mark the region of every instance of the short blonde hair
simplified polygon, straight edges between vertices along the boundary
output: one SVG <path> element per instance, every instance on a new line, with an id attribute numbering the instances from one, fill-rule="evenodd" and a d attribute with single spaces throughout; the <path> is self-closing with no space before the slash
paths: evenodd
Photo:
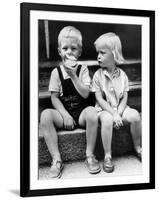
<path id="1" fill-rule="evenodd" d="M 106 45 L 112 52 L 114 56 L 114 59 L 117 64 L 121 64 L 125 61 L 124 60 L 122 53 L 122 47 L 121 42 L 119 36 L 112 32 L 110 32 L 102 35 L 98 38 L 97 39 L 94 43 L 95 47 L 98 45 Z"/>
<path id="2" fill-rule="evenodd" d="M 78 44 L 81 48 L 82 46 L 82 36 L 80 31 L 74 27 L 72 26 L 67 26 L 63 28 L 60 32 L 58 38 L 58 46 L 60 46 L 61 40 L 63 38 L 73 38 L 77 39 Z"/>

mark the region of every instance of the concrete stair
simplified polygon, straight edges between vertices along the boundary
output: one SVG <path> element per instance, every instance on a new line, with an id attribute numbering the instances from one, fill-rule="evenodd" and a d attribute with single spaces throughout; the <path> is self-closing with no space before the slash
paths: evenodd
<path id="1" fill-rule="evenodd" d="M 63 161 L 67 162 L 70 161 L 74 161 L 81 160 L 85 159 L 86 139 L 86 131 L 80 128 L 72 131 L 59 131 L 58 133 L 59 147 Z M 128 105 L 136 109 L 141 112 L 141 61 L 131 61 L 120 67 L 127 73 L 129 79 L 129 83 L 130 89 L 129 94 Z M 133 144 L 130 132 L 130 128 L 129 125 L 125 125 L 118 130 L 115 129 L 113 130 L 112 149 L 113 156 L 119 156 L 133 152 Z M 39 83 L 40 92 L 39 90 L 39 117 L 42 110 L 52 107 L 50 98 L 50 94 L 46 91 L 48 84 L 48 79 L 52 70 L 52 66 L 51 69 L 45 62 L 46 66 L 41 64 L 40 73 L 41 80 Z M 50 165 L 51 161 L 51 157 L 43 137 L 42 131 L 39 126 L 39 166 Z M 99 126 L 97 141 L 95 150 L 95 154 L 98 159 L 102 159 L 104 155 L 103 152 L 103 147 L 100 134 L 100 128 Z M 88 68 L 89 68 L 90 76 L 92 77 L 94 73 L 98 68 L 95 62 L 90 62 Z"/>
<path id="2" fill-rule="evenodd" d="M 58 133 L 59 147 L 63 161 L 74 161 L 81 160 L 85 159 L 86 141 L 86 131 L 83 129 L 79 129 L 81 128 L 71 131 L 59 131 Z M 113 156 L 119 156 L 133 152 L 133 144 L 130 132 L 130 128 L 129 125 L 125 125 L 118 130 L 114 129 L 113 132 L 112 146 L 112 150 Z M 51 157 L 39 127 L 39 135 L 40 133 L 39 140 L 39 166 L 50 165 L 51 161 Z M 104 155 L 103 151 L 103 147 L 100 134 L 100 127 L 99 127 L 96 145 L 95 152 L 95 154 L 98 159 L 102 159 Z"/>
<path id="3" fill-rule="evenodd" d="M 113 177 L 132 176 L 141 175 L 143 171 L 142 167 L 142 163 L 133 155 L 123 155 L 125 156 L 117 157 L 113 157 L 113 163 L 115 167 L 115 169 L 113 173 L 105 173 L 103 169 L 103 160 L 99 161 L 99 163 L 101 167 L 101 172 L 97 174 L 90 174 L 87 169 L 83 160 L 81 161 L 77 161 L 69 162 L 65 163 L 64 170 L 62 171 L 62 175 L 60 179 L 66 180 L 67 179 L 75 179 L 76 182 L 77 178 L 82 179 L 88 180 L 88 178 L 99 178 L 97 179 L 104 178 Z M 39 180 L 52 180 L 52 174 L 50 170 L 50 166 L 48 165 L 49 166 L 44 166 L 39 168 Z"/>

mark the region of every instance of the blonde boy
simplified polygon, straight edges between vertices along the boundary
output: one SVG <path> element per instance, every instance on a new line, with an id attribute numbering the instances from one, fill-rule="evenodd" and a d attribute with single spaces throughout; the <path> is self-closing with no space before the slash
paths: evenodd
<path id="1" fill-rule="evenodd" d="M 58 37 L 58 51 L 62 61 L 61 65 L 54 69 L 52 72 L 50 80 L 49 89 L 51 93 L 51 99 L 54 109 L 47 109 L 42 112 L 41 117 L 41 126 L 43 130 L 45 140 L 49 150 L 52 157 L 51 175 L 53 178 L 60 177 L 64 166 L 61 157 L 58 146 L 58 140 L 57 129 L 61 129 L 72 130 L 78 125 L 82 127 L 86 127 L 86 138 L 87 142 L 86 151 L 86 160 L 85 162 L 89 172 L 92 173 L 96 173 L 100 172 L 100 167 L 98 162 L 93 154 L 96 141 L 98 121 L 97 113 L 94 107 L 88 106 L 86 100 L 89 95 L 90 79 L 87 67 L 81 65 L 78 59 L 81 54 L 82 50 L 82 36 L 79 30 L 71 26 L 67 26 L 62 29 Z"/>

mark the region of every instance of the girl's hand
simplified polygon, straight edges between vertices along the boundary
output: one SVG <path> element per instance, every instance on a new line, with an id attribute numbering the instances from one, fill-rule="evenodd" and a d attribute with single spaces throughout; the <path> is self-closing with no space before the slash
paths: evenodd
<path id="1" fill-rule="evenodd" d="M 123 124 L 121 116 L 116 112 L 115 112 L 113 116 L 114 123 L 114 127 L 118 129 L 119 128 L 122 126 L 123 126 Z"/>
<path id="2" fill-rule="evenodd" d="M 64 128 L 67 130 L 73 130 L 76 124 L 76 123 L 72 117 L 72 116 L 68 114 L 69 115 L 67 115 L 63 117 L 64 123 Z"/>

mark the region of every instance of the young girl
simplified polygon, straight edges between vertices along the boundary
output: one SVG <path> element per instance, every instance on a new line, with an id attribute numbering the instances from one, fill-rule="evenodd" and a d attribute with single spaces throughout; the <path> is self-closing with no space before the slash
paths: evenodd
<path id="1" fill-rule="evenodd" d="M 123 63 L 124 59 L 122 55 L 122 50 L 120 38 L 114 33 L 110 32 L 102 35 L 95 41 L 94 45 L 98 54 L 97 59 L 100 66 L 100 69 L 95 72 L 93 79 L 93 91 L 95 92 L 96 100 L 96 108 L 98 112 L 101 125 L 101 134 L 104 150 L 105 156 L 103 164 L 103 168 L 105 172 L 111 172 L 114 170 L 114 166 L 112 162 L 111 149 L 112 135 L 113 131 L 113 127 L 118 128 L 122 127 L 124 122 L 130 123 L 130 127 L 136 153 L 137 157 L 141 160 L 141 124 L 140 115 L 137 110 L 131 108 L 127 105 L 128 93 L 129 89 L 128 84 L 128 78 L 124 71 L 115 65 Z"/>
<path id="2" fill-rule="evenodd" d="M 54 109 L 47 109 L 42 112 L 41 117 L 41 128 L 43 129 L 44 137 L 53 161 L 52 160 L 51 173 L 53 178 L 61 176 L 62 170 L 64 165 L 62 161 L 58 146 L 58 140 L 57 129 L 65 128 L 67 130 L 72 130 L 78 125 L 82 127 L 86 127 L 86 140 L 87 144 L 86 149 L 86 165 L 90 173 L 96 173 L 100 172 L 100 167 L 98 162 L 95 158 L 93 153 L 96 141 L 98 121 L 97 113 L 94 107 L 88 106 L 86 99 L 88 97 L 90 90 L 90 79 L 87 67 L 82 65 L 77 61 L 79 56 L 81 55 L 82 47 L 82 36 L 79 30 L 71 26 L 67 26 L 62 29 L 58 37 L 58 51 L 62 61 L 61 65 L 53 70 L 51 75 L 49 87 L 49 91 L 51 92 L 51 99 Z"/>

